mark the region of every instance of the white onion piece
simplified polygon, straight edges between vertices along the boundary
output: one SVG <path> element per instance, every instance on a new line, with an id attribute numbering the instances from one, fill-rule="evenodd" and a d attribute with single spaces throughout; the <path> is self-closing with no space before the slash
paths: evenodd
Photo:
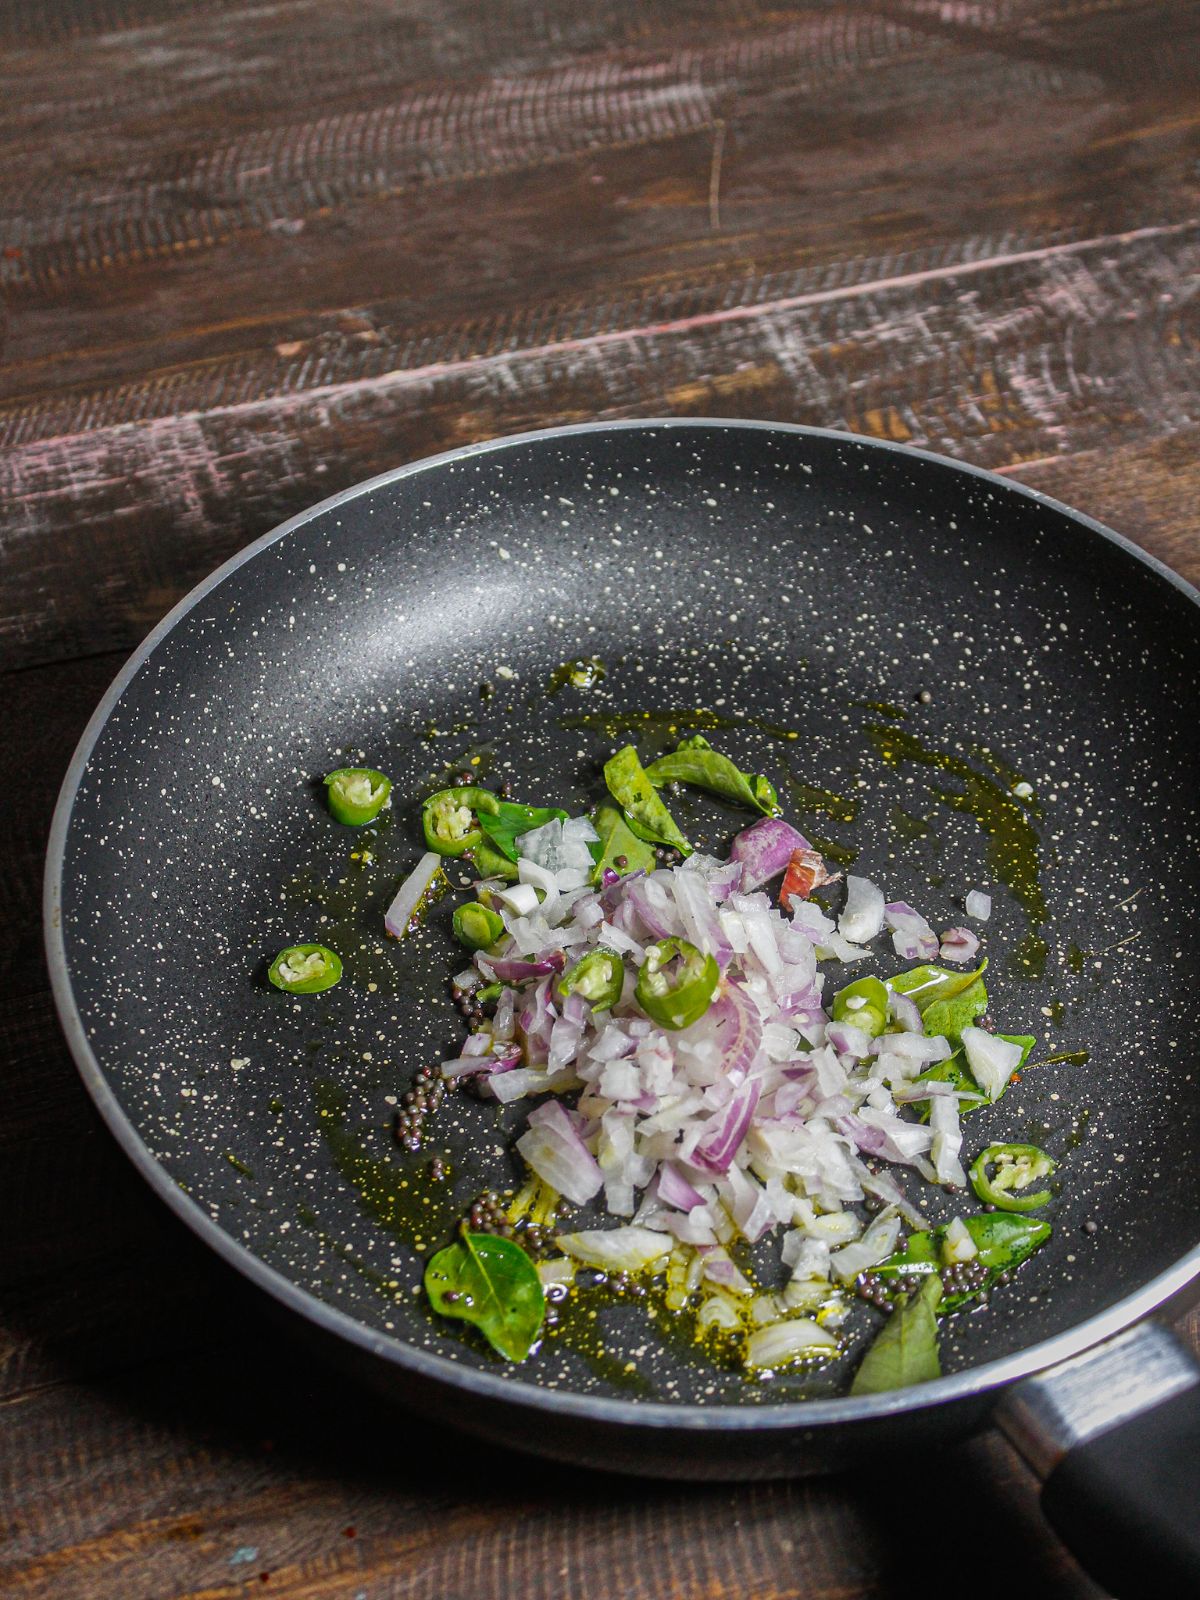
<path id="1" fill-rule="evenodd" d="M 409 922 L 437 874 L 441 870 L 442 858 L 437 852 L 430 851 L 423 855 L 414 869 L 403 882 L 385 914 L 385 928 L 388 933 L 399 939 L 407 935 Z"/>
<path id="2" fill-rule="evenodd" d="M 703 1327 L 718 1327 L 731 1331 L 737 1329 L 741 1323 L 740 1315 L 734 1305 L 724 1296 L 715 1295 L 703 1302 L 698 1313 L 698 1320 Z"/>
<path id="3" fill-rule="evenodd" d="M 833 932 L 817 944 L 817 954 L 822 959 L 834 959 L 849 964 L 866 958 L 871 952 L 867 949 L 849 941 L 839 932 Z"/>
<path id="4" fill-rule="evenodd" d="M 747 1340 L 745 1360 L 749 1366 L 762 1370 L 772 1370 L 790 1361 L 808 1356 L 824 1355 L 838 1350 L 839 1346 L 836 1336 L 809 1318 L 792 1318 L 755 1330 Z"/>
<path id="5" fill-rule="evenodd" d="M 899 1236 L 901 1224 L 899 1216 L 885 1211 L 876 1218 L 860 1239 L 834 1252 L 830 1259 L 833 1274 L 844 1283 L 850 1283 L 862 1272 L 884 1260 L 893 1253 Z"/>
<path id="6" fill-rule="evenodd" d="M 558 919 L 560 893 L 555 873 L 530 860 L 522 858 L 518 863 L 519 886 L 524 885 L 532 885 L 534 889 L 542 891 L 540 910 L 549 925 L 553 926 Z"/>
<path id="7" fill-rule="evenodd" d="M 843 937 L 852 943 L 864 945 L 879 934 L 883 926 L 885 901 L 883 892 L 868 879 L 849 874 L 846 878 L 847 893 L 845 905 L 837 926 Z"/>
<path id="8" fill-rule="evenodd" d="M 968 916 L 980 921 L 987 921 L 990 917 L 992 909 L 992 899 L 990 895 L 977 890 L 971 890 L 967 895 L 965 901 L 965 909 Z"/>
<path id="9" fill-rule="evenodd" d="M 533 886 L 527 881 L 493 890 L 493 897 L 517 917 L 527 918 L 539 910 L 540 902 Z"/>
<path id="10" fill-rule="evenodd" d="M 941 933 L 939 954 L 942 961 L 966 965 L 974 960 L 980 948 L 980 941 L 977 935 L 967 929 L 960 927 L 953 927 Z"/>
<path id="11" fill-rule="evenodd" d="M 920 1035 L 923 1031 L 923 1023 L 919 1009 L 910 996 L 893 991 L 889 991 L 889 1011 L 892 1018 L 904 1031 Z"/>
<path id="12" fill-rule="evenodd" d="M 961 1130 L 958 1102 L 955 1096 L 931 1097 L 929 1125 L 933 1134 L 930 1153 L 939 1183 L 966 1189 L 967 1179 L 959 1158 L 963 1137 Z"/>
<path id="13" fill-rule="evenodd" d="M 575 1259 L 596 1267 L 638 1272 L 646 1269 L 670 1252 L 671 1238 L 650 1229 L 630 1225 L 611 1229 L 589 1230 L 559 1235 L 555 1242 L 562 1251 Z"/>
<path id="14" fill-rule="evenodd" d="M 1007 1086 L 1010 1076 L 1019 1064 L 1023 1053 L 1021 1046 L 999 1038 L 978 1027 L 969 1026 L 962 1029 L 962 1039 L 969 1068 L 974 1079 L 992 1102 L 998 1100 Z"/>
<path id="15" fill-rule="evenodd" d="M 963 1220 L 956 1216 L 947 1226 L 944 1235 L 942 1249 L 943 1256 L 947 1264 L 969 1261 L 978 1256 L 978 1248 Z"/>

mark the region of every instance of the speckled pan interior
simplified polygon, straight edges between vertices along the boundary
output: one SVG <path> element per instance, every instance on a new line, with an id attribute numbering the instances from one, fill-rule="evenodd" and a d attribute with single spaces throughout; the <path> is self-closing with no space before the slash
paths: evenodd
<path id="1" fill-rule="evenodd" d="M 1195 1041 L 1200 883 L 1196 820 L 1200 638 L 1194 596 L 1088 523 L 992 477 L 846 436 L 739 425 L 681 423 L 583 430 L 517 439 L 402 471 L 299 519 L 192 601 L 139 665 L 99 730 L 72 803 L 62 860 L 62 932 L 69 986 L 92 1055 L 137 1136 L 206 1217 L 304 1291 L 381 1335 L 480 1370 L 499 1368 L 468 1331 L 430 1318 L 417 1291 L 423 1258 L 481 1186 L 513 1184 L 509 1113 L 458 1095 L 447 1100 L 421 1158 L 402 1155 L 389 1130 L 394 1105 L 421 1064 L 455 1054 L 463 1031 L 445 980 L 463 964 L 443 906 L 402 946 L 382 938 L 382 909 L 419 853 L 418 800 L 465 764 L 526 800 L 581 809 L 600 793 L 602 759 L 630 736 L 650 756 L 697 726 L 745 767 L 770 774 L 800 828 L 855 856 L 856 868 L 946 927 L 972 887 L 991 888 L 996 910 L 985 931 L 993 1014 L 1004 1031 L 1038 1034 L 1036 1057 L 1086 1049 L 1089 1061 L 1041 1066 L 967 1126 L 968 1152 L 993 1139 L 1033 1139 L 1061 1160 L 1054 1238 L 986 1312 L 954 1318 L 944 1344 L 950 1372 L 1023 1349 L 1111 1305 L 1195 1245 L 1200 1211 Z M 698 1364 L 628 1305 L 597 1310 L 603 1357 L 550 1343 L 511 1381 L 644 1399 L 767 1403 L 842 1389 L 876 1313 L 856 1310 L 846 1357 L 816 1377 L 757 1382 Z M 317 779 L 352 761 L 390 772 L 397 802 L 370 840 L 330 821 Z M 265 984 L 265 963 L 280 946 L 308 938 L 334 945 L 346 960 L 346 981 L 325 995 L 294 999 Z M 720 850 L 745 817 L 682 799 L 678 812 L 697 840 Z M 599 685 L 547 692 L 562 662 L 595 655 L 608 669 Z M 431 1187 L 419 1171 L 439 1151 L 452 1162 L 453 1182 Z M 1007 857 L 979 815 L 1007 829 Z M 883 940 L 871 971 L 897 968 Z"/>

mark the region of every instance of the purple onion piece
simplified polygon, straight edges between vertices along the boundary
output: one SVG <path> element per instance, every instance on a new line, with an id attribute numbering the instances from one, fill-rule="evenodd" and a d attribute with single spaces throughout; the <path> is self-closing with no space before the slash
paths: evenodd
<path id="1" fill-rule="evenodd" d="M 702 1165 L 719 1174 L 727 1172 L 736 1152 L 749 1129 L 760 1094 L 759 1080 L 751 1080 L 741 1086 L 721 1115 L 716 1130 L 697 1146 L 692 1158 L 695 1163 Z"/>
<path id="2" fill-rule="evenodd" d="M 785 870 L 795 850 L 811 848 L 808 841 L 787 822 L 779 818 L 763 818 L 733 838 L 730 857 L 742 865 L 741 893 L 751 893 Z"/>
<path id="3" fill-rule="evenodd" d="M 919 1034 L 923 1032 L 923 1025 L 918 1005 L 907 995 L 892 991 L 889 996 L 889 1009 L 892 1017 L 905 1031 Z"/>
<path id="4" fill-rule="evenodd" d="M 941 960 L 962 964 L 968 964 L 974 961 L 980 947 L 980 940 L 973 932 L 961 927 L 952 927 L 941 934 L 940 953 Z"/>
<path id="5" fill-rule="evenodd" d="M 561 951 L 555 951 L 545 958 L 534 961 L 506 958 L 489 959 L 489 964 L 497 980 L 507 984 L 519 984 L 553 974 L 561 974 L 565 968 L 565 954 Z"/>
<path id="6" fill-rule="evenodd" d="M 703 1198 L 674 1165 L 668 1161 L 659 1168 L 658 1195 L 663 1202 L 680 1210 L 688 1211 L 705 1203 Z"/>
<path id="7" fill-rule="evenodd" d="M 644 877 L 640 881 L 631 881 L 627 893 L 627 903 L 633 906 L 641 923 L 654 939 L 664 939 L 672 936 L 673 930 L 663 921 L 661 912 L 652 904 Z"/>
<path id="8" fill-rule="evenodd" d="M 715 1025 L 718 1045 L 721 1051 L 725 1079 L 735 1084 L 740 1083 L 750 1071 L 761 1045 L 762 1026 L 757 1009 L 736 983 L 729 982 L 714 1000 L 704 1020 Z"/>

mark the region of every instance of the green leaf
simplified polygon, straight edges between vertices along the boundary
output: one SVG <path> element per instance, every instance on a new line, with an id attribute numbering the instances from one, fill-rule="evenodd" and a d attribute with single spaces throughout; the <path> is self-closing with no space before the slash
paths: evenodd
<path id="1" fill-rule="evenodd" d="M 987 1010 L 988 1002 L 987 990 L 982 980 L 977 978 L 965 989 L 951 997 L 934 1000 L 923 1009 L 922 1018 L 925 1034 L 930 1037 L 944 1036 L 953 1047 L 961 1043 L 961 1032 Z"/>
<path id="2" fill-rule="evenodd" d="M 866 1352 L 850 1388 L 852 1396 L 887 1392 L 939 1378 L 941 1374 L 936 1313 L 942 1294 L 941 1279 L 932 1271 L 923 1281 L 914 1295 L 898 1297 L 895 1309 Z"/>
<path id="3" fill-rule="evenodd" d="M 672 782 L 680 782 L 708 791 L 732 802 L 772 817 L 780 812 L 777 794 L 765 776 L 742 773 L 730 759 L 714 750 L 701 734 L 681 740 L 675 752 L 660 758 L 645 769 L 647 776 L 656 787 Z"/>
<path id="4" fill-rule="evenodd" d="M 974 972 L 956 972 L 935 965 L 923 964 L 900 973 L 887 980 L 887 987 L 897 993 L 909 995 L 923 1014 L 932 1003 L 951 999 L 969 988 L 977 979 L 981 978 L 988 964 L 986 958 Z"/>
<path id="5" fill-rule="evenodd" d="M 1049 1238 L 1052 1230 L 1049 1224 L 1019 1214 L 996 1212 L 967 1216 L 963 1221 L 977 1248 L 979 1261 L 988 1269 L 987 1281 L 975 1289 L 946 1295 L 939 1306 L 943 1313 L 955 1310 L 992 1286 L 997 1276 L 1018 1266 Z M 872 1271 L 884 1280 L 936 1273 L 942 1262 L 941 1250 L 946 1228 L 910 1234 L 903 1250 L 894 1254 Z"/>
<path id="6" fill-rule="evenodd" d="M 496 814 L 478 813 L 477 820 L 480 828 L 498 852 L 514 863 L 518 858 L 515 840 L 526 833 L 538 828 L 553 820 L 567 821 L 569 816 L 567 812 L 559 808 L 532 807 L 510 802 L 499 802 Z"/>
<path id="7" fill-rule="evenodd" d="M 529 1354 L 541 1330 L 545 1312 L 544 1290 L 531 1258 L 515 1241 L 495 1235 L 471 1232 L 463 1228 L 461 1239 L 435 1254 L 425 1268 L 424 1287 L 436 1312 L 477 1325 L 494 1349 L 509 1361 L 520 1362 Z"/>
<path id="8" fill-rule="evenodd" d="M 693 849 L 679 829 L 651 783 L 632 745 L 626 745 L 605 763 L 604 776 L 610 792 L 623 809 L 628 827 L 641 839 L 674 847 L 687 856 Z"/>
<path id="9" fill-rule="evenodd" d="M 979 1258 L 984 1265 L 998 1272 L 1013 1268 L 1029 1257 L 1052 1233 L 1050 1224 L 1026 1217 L 998 1212 L 984 1214 L 964 1219 L 979 1252 Z"/>
<path id="10" fill-rule="evenodd" d="M 653 846 L 637 837 L 627 825 L 621 809 L 612 801 L 607 799 L 600 802 L 593 813 L 592 820 L 599 838 L 589 846 L 596 864 L 592 877 L 597 884 L 606 869 L 616 870 L 621 875 L 638 870 L 653 871 L 656 861 Z M 616 865 L 617 857 L 625 857 L 626 865 L 622 867 Z"/>

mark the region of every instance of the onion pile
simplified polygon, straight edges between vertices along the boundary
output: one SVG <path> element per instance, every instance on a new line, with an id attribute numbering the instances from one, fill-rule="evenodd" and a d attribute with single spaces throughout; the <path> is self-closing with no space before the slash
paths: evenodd
<path id="1" fill-rule="evenodd" d="M 979 942 L 961 929 L 939 937 L 911 906 L 888 902 L 874 883 L 851 875 L 838 923 L 811 901 L 792 896 L 785 913 L 759 886 L 785 867 L 798 834 L 777 819 L 765 819 L 735 839 L 730 861 L 699 854 L 648 875 L 637 872 L 591 887 L 590 821 L 550 822 L 518 840 L 519 883 L 479 886 L 503 920 L 505 935 L 457 983 L 503 984 L 493 1017 L 479 1026 L 460 1057 L 441 1064 L 446 1078 L 471 1078 L 480 1094 L 508 1103 L 541 1096 L 516 1144 L 529 1169 L 558 1195 L 579 1206 L 601 1198 L 614 1226 L 558 1234 L 564 1256 L 612 1271 L 667 1270 L 679 1304 L 700 1290 L 702 1324 L 746 1332 L 743 1359 L 757 1369 L 832 1353 L 846 1285 L 895 1251 L 903 1225 L 929 1226 L 894 1174 L 869 1169 L 863 1157 L 880 1158 L 933 1184 L 962 1187 L 960 1101 L 982 1099 L 950 1084 L 913 1080 L 953 1052 L 945 1037 L 927 1037 L 912 999 L 889 995 L 889 1031 L 876 1038 L 825 1011 L 823 963 L 863 960 L 871 940 L 889 931 L 898 955 L 967 961 Z M 656 1024 L 636 1003 L 635 981 L 649 945 L 676 936 L 716 959 L 722 977 L 714 999 L 699 1020 L 677 1031 Z M 621 998 L 599 1012 L 577 993 L 557 998 L 559 976 L 596 948 L 619 953 L 626 966 Z M 762 1294 L 736 1265 L 730 1246 L 774 1235 L 790 1277 L 780 1293 Z M 970 1040 L 971 1065 L 998 1075 L 1009 1065 L 986 1035 Z M 917 1098 L 931 1109 L 927 1126 L 901 1114 Z M 883 1207 L 866 1225 L 853 1207 L 868 1199 Z"/>

